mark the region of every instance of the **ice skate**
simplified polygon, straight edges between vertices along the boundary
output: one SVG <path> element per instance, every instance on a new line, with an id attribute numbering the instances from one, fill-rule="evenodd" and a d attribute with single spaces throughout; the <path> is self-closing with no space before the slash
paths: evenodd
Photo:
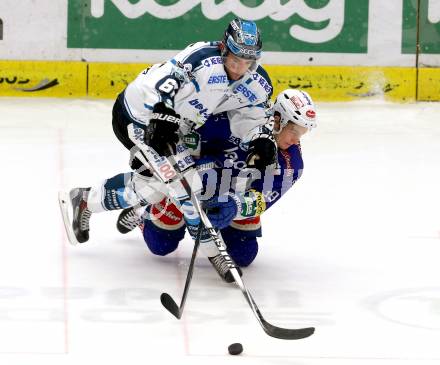
<path id="1" fill-rule="evenodd" d="M 142 223 L 142 220 L 136 212 L 136 211 L 132 206 L 131 208 L 127 208 L 122 211 L 119 216 L 117 222 L 117 228 L 120 233 L 125 234 L 133 230 L 137 227 Z"/>
<path id="2" fill-rule="evenodd" d="M 217 255 L 213 257 L 208 257 L 209 260 L 216 270 L 219 275 L 222 279 L 223 280 L 228 283 L 233 283 L 234 279 L 232 274 L 226 261 L 222 255 L 220 254 Z M 240 276 L 242 276 L 242 271 L 237 265 L 236 268 L 237 269 Z"/>
<path id="3" fill-rule="evenodd" d="M 89 223 L 92 212 L 87 208 L 87 198 L 90 188 L 76 188 L 71 190 L 69 194 L 72 206 L 73 211 L 73 215 L 72 228 L 76 238 L 79 243 L 87 242 L 89 238 Z"/>
<path id="4" fill-rule="evenodd" d="M 74 245 L 88 241 L 89 237 L 89 223 L 92 212 L 87 208 L 87 197 L 91 188 L 73 188 L 68 195 L 63 192 L 59 192 L 59 202 L 65 227 L 70 243 Z M 72 216 L 69 215 L 69 202 L 71 207 Z"/>

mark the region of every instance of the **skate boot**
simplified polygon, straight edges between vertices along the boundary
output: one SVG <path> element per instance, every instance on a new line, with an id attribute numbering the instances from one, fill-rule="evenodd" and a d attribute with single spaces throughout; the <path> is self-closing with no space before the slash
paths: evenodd
<path id="1" fill-rule="evenodd" d="M 73 215 L 72 228 L 76 238 L 79 243 L 87 242 L 89 238 L 89 223 L 92 212 L 88 209 L 87 204 L 87 199 L 90 189 L 91 188 L 73 188 L 69 194 L 73 210 Z"/>
<path id="2" fill-rule="evenodd" d="M 235 281 L 231 272 L 229 268 L 228 264 L 224 258 L 221 254 L 219 254 L 213 257 L 208 257 L 209 260 L 216 270 L 219 275 L 222 279 L 223 280 L 228 283 L 232 283 Z M 237 269 L 240 276 L 242 276 L 242 271 L 237 265 L 236 268 Z"/>
<path id="3" fill-rule="evenodd" d="M 117 229 L 120 233 L 125 234 L 131 231 L 137 227 L 142 223 L 142 219 L 138 215 L 133 207 L 130 208 L 127 208 L 122 211 L 119 216 L 117 222 Z"/>

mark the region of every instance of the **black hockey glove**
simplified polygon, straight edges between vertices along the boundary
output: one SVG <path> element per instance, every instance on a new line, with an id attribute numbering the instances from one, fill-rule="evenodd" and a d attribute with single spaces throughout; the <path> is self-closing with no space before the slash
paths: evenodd
<path id="1" fill-rule="evenodd" d="M 257 138 L 249 143 L 249 150 L 246 160 L 248 167 L 255 168 L 260 170 L 264 170 L 267 166 L 272 164 L 275 162 L 276 152 L 276 148 L 275 144 L 271 139 L 267 138 Z"/>
<path id="2" fill-rule="evenodd" d="M 145 133 L 145 142 L 153 148 L 159 155 L 166 156 L 171 154 L 170 148 L 172 149 L 172 153 L 176 154 L 176 144 L 179 140 L 178 134 L 176 133 L 179 127 L 180 117 L 174 110 L 168 107 L 162 102 L 154 104 L 153 113 L 150 120 L 150 133 Z"/>

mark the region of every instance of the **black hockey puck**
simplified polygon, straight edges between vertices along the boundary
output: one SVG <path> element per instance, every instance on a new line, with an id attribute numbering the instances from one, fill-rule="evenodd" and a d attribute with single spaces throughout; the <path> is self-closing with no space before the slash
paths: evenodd
<path id="1" fill-rule="evenodd" d="M 229 354 L 234 355 L 238 355 L 242 353 L 243 349 L 243 347 L 241 343 L 234 343 L 229 346 L 228 345 L 228 350 Z"/>

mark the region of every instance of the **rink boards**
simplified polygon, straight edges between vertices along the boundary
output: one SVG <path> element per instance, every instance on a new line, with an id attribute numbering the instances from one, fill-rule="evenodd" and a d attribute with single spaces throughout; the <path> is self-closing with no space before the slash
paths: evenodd
<path id="1" fill-rule="evenodd" d="M 301 66 L 269 65 L 265 67 L 271 77 L 275 95 L 286 88 L 300 88 L 308 91 L 318 101 L 347 101 L 380 97 L 386 100 L 402 102 L 418 100 L 431 101 L 440 101 L 440 69 L 434 68 L 395 67 L 335 66 Z M 149 64 L 133 63 L 96 63 L 64 61 L 0 61 L 0 96 L 30 96 L 53 97 L 69 97 L 76 98 L 80 97 L 113 98 Z"/>

